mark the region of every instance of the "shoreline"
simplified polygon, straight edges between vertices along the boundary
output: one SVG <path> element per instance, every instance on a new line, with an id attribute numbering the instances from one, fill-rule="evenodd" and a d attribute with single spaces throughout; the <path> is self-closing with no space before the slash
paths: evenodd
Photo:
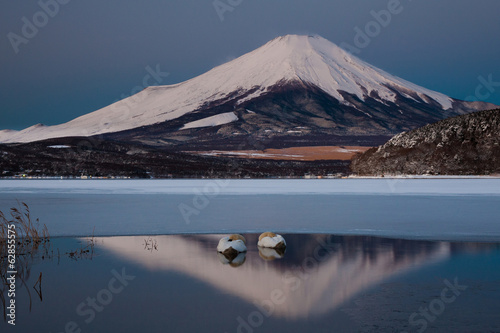
<path id="1" fill-rule="evenodd" d="M 317 176 L 313 175 L 307 176 L 293 177 L 275 176 L 259 178 L 249 178 L 245 177 L 241 178 L 221 177 L 215 178 L 205 177 L 193 178 L 189 177 L 179 178 L 174 177 L 170 178 L 143 178 L 121 177 L 91 177 L 83 176 L 74 177 L 58 176 L 36 177 L 31 176 L 21 177 L 0 177 L 0 182 L 6 180 L 18 180 L 22 181 L 35 180 L 84 180 L 88 181 L 109 180 L 154 181 L 163 180 L 215 180 L 219 179 L 238 180 L 304 180 L 321 179 L 325 180 L 330 179 L 432 179 L 483 179 L 500 179 L 500 175 L 418 175 L 386 175 L 382 176 L 356 175 L 350 174 L 352 175 L 340 176 L 333 175 L 327 176 Z"/>
<path id="2" fill-rule="evenodd" d="M 308 231 L 302 230 L 298 231 L 282 230 L 276 230 L 276 232 L 283 235 L 306 236 L 330 236 L 354 238 L 371 238 L 393 240 L 416 241 L 421 241 L 437 243 L 443 242 L 456 243 L 470 243 L 493 244 L 500 244 L 500 236 L 487 236 L 445 237 L 398 235 L 393 234 L 375 233 L 371 234 L 367 233 L 345 232 L 335 232 L 333 233 L 321 231 Z M 212 232 L 178 232 L 162 234 L 119 234 L 109 235 L 79 236 L 75 235 L 71 236 L 56 236 L 50 238 L 57 239 L 76 239 L 81 240 L 107 238 L 159 237 L 170 236 L 195 236 L 222 237 L 231 234 L 237 234 L 258 236 L 265 230 L 225 230 L 221 232 L 216 231 Z"/>

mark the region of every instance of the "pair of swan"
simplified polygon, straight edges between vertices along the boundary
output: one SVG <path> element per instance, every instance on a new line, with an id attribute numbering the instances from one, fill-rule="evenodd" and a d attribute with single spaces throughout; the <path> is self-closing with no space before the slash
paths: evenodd
<path id="1" fill-rule="evenodd" d="M 234 256 L 247 251 L 246 240 L 242 235 L 236 234 L 224 237 L 219 241 L 217 248 L 218 252 L 228 256 Z M 270 232 L 264 232 L 259 236 L 258 247 L 261 248 L 268 248 L 283 251 L 286 247 L 286 242 L 284 238 L 280 235 Z"/>

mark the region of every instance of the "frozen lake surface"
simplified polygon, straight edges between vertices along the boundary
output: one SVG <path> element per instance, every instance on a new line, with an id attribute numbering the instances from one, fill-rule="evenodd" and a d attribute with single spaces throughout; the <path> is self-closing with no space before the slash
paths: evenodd
<path id="1" fill-rule="evenodd" d="M 493 178 L 415 179 L 402 179 L 273 180 L 4 180 L 0 181 L 0 210 L 7 212 L 9 208 L 15 206 L 17 200 L 28 203 L 33 216 L 40 218 L 41 223 L 46 224 L 52 236 L 85 236 L 91 234 L 95 226 L 95 234 L 100 236 L 123 235 L 252 232 L 270 230 L 292 233 L 317 233 L 367 235 L 428 239 L 467 240 L 500 240 L 500 179 Z"/>

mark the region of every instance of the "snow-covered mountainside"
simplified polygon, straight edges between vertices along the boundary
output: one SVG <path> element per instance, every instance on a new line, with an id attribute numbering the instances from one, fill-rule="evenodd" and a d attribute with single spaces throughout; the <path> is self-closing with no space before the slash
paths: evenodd
<path id="1" fill-rule="evenodd" d="M 238 118 L 233 112 L 231 112 L 220 114 L 205 118 L 185 124 L 181 129 L 186 129 L 197 128 L 217 126 L 227 124 L 232 122 L 238 120 Z"/>
<path id="2" fill-rule="evenodd" d="M 0 142 L 28 142 L 59 137 L 100 135 L 110 133 L 125 132 L 121 138 L 145 142 L 167 142 L 174 145 L 173 138 L 187 133 L 190 137 L 196 136 L 193 131 L 211 126 L 217 134 L 224 136 L 247 134 L 268 133 L 304 135 L 314 133 L 316 129 L 323 133 L 342 135 L 386 135 L 413 128 L 450 116 L 488 108 L 486 103 L 468 103 L 455 100 L 442 94 L 423 88 L 378 69 L 351 55 L 322 37 L 287 35 L 273 40 L 256 50 L 215 68 L 204 74 L 192 79 L 175 85 L 150 87 L 135 95 L 106 107 L 63 124 L 55 126 L 36 125 L 18 132 L 0 132 Z M 130 131 L 139 128 L 139 132 Z M 302 130 L 295 129 L 304 126 Z"/>
<path id="3" fill-rule="evenodd" d="M 9 130 L 0 130 L 0 142 L 4 142 L 4 140 L 8 140 L 11 136 L 17 133 L 17 131 Z"/>

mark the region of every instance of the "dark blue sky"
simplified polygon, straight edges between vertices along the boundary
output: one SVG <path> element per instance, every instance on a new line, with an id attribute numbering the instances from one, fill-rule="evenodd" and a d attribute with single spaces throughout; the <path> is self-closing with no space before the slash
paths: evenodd
<path id="1" fill-rule="evenodd" d="M 39 123 L 50 125 L 68 121 L 80 115 L 94 111 L 132 93 L 135 87 L 141 86 L 148 67 L 171 73 L 160 84 L 172 84 L 191 78 L 233 58 L 257 48 L 276 36 L 287 34 L 318 34 L 338 44 L 345 43 L 355 46 L 355 27 L 372 29 L 369 45 L 362 45 L 358 57 L 393 74 L 415 83 L 460 99 L 471 96 L 500 105 L 500 19 L 500 0 L 463 1 L 449 0 L 401 0 L 389 24 L 375 26 L 372 14 L 396 5 L 396 0 L 217 0 L 229 9 L 220 16 L 215 9 L 213 0 L 146 0 L 142 1 L 120 0 L 59 0 L 59 9 L 53 7 L 56 0 L 24 1 L 3 1 L 0 6 L 0 128 L 20 129 Z M 476 92 L 478 86 L 490 78 L 495 84 L 480 89 Z M 52 4 L 47 6 L 52 15 L 43 14 L 41 3 Z M 25 27 L 33 23 L 39 24 L 36 33 Z"/>

